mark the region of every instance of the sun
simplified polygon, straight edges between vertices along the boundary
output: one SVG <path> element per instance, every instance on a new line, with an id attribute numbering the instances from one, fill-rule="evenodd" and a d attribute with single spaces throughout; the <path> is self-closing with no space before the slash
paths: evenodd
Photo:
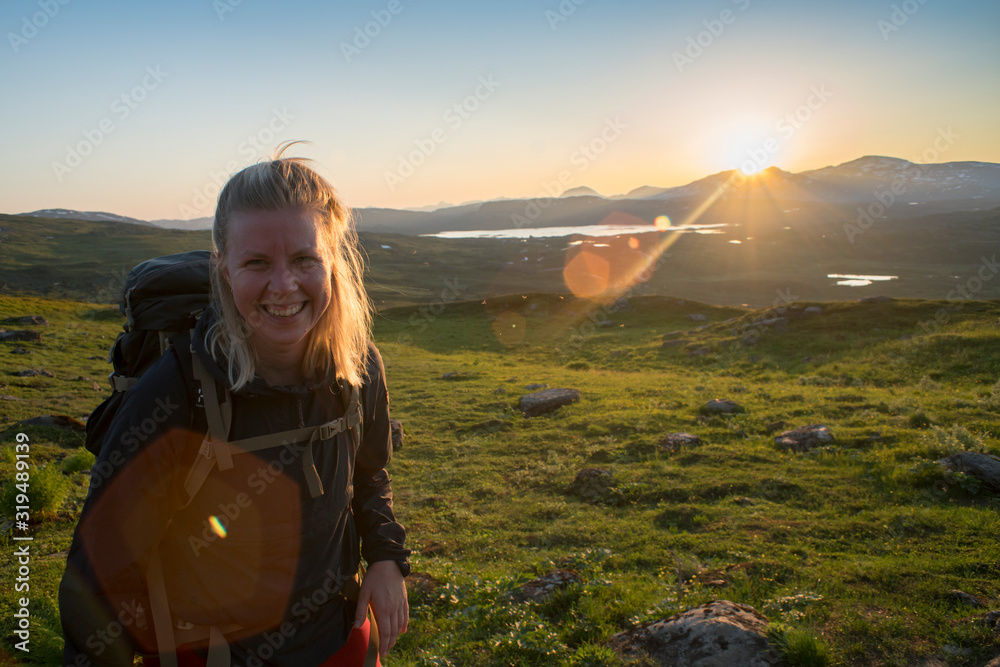
<path id="1" fill-rule="evenodd" d="M 749 159 L 740 164 L 739 171 L 745 176 L 755 176 L 774 165 L 767 162 L 759 162 Z"/>

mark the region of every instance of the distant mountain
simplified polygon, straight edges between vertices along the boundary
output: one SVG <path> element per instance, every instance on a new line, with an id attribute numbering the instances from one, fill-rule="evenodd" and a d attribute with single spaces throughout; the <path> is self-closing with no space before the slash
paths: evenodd
<path id="1" fill-rule="evenodd" d="M 590 196 L 605 198 L 590 187 L 580 186 L 565 191 L 559 196 L 563 197 Z"/>
<path id="2" fill-rule="evenodd" d="M 622 195 L 605 197 L 585 185 L 569 189 L 559 198 L 494 199 L 451 206 L 443 202 L 417 211 L 372 207 L 355 209 L 359 231 L 415 235 L 454 231 L 583 226 L 595 224 L 651 224 L 656 217 L 667 215 L 675 225 L 687 222 L 728 223 L 753 220 L 755 225 L 785 225 L 791 220 L 855 220 L 864 213 L 874 218 L 898 219 L 962 211 L 985 210 L 1000 207 L 1000 164 L 981 162 L 956 162 L 937 164 L 917 164 L 894 157 L 866 156 L 846 163 L 793 174 L 773 166 L 749 177 L 734 170 L 709 175 L 685 185 L 673 187 L 642 186 Z M 187 230 L 211 229 L 212 217 L 189 220 L 156 220 L 152 223 L 107 213 L 51 209 L 22 215 L 63 219 L 100 220 Z"/>
<path id="3" fill-rule="evenodd" d="M 36 211 L 18 214 L 24 216 L 57 219 L 118 222 L 148 226 L 154 226 L 149 222 L 124 216 L 103 212 L 83 212 L 65 209 L 45 209 Z"/>

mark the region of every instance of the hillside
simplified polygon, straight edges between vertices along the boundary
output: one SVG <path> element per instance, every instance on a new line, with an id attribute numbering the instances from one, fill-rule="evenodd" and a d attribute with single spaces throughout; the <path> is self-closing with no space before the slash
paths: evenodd
<path id="1" fill-rule="evenodd" d="M 1000 354 L 997 303 L 940 301 L 836 302 L 753 311 L 640 295 L 606 307 L 565 296 L 524 292 L 503 297 L 383 310 L 376 323 L 376 340 L 385 358 L 394 416 L 402 420 L 406 436 L 391 465 L 397 512 L 409 530 L 415 574 L 410 581 L 411 624 L 391 656 L 393 665 L 621 665 L 604 642 L 614 633 L 720 598 L 751 605 L 771 619 L 771 639 L 785 645 L 789 664 L 909 665 L 933 658 L 978 667 L 1000 650 L 1000 640 L 952 590 L 960 590 L 1000 608 L 1000 562 L 997 558 L 1000 500 L 969 476 L 946 472 L 933 461 L 962 449 L 1000 454 Z M 47 465 L 69 494 L 33 526 L 32 599 L 34 629 L 31 659 L 42 665 L 60 644 L 55 591 L 88 479 L 81 435 L 46 426 L 17 426 L 15 421 L 43 414 L 85 415 L 106 393 L 104 353 L 121 325 L 114 307 L 37 298 L 0 296 L 0 316 L 44 315 L 41 342 L 16 344 L 28 353 L 11 355 L 12 343 L 2 343 L 3 476 L 13 472 L 12 442 L 19 431 L 30 436 L 35 477 Z M 531 384 L 577 388 L 582 399 L 545 416 L 525 418 L 516 406 Z M 510 596 L 523 582 L 556 569 L 571 570 L 581 578 L 542 602 L 517 602 Z M 826 424 L 835 439 L 804 454 L 780 450 L 773 439 L 778 431 L 808 424 Z M 591 495 L 570 491 L 575 475 L 588 467 L 610 472 L 609 484 Z M 10 652 L 13 592 L 2 595 L 4 652 Z M 732 399 L 742 410 L 732 414 L 708 414 L 703 407 L 712 398 Z M 679 431 L 697 435 L 702 444 L 666 447 L 665 436 Z M 8 582 L 16 565 L 7 531 L 0 566 Z M 54 376 L 16 377 L 14 372 L 36 367 Z"/>
<path id="2" fill-rule="evenodd" d="M 792 211 L 777 219 L 734 202 L 719 202 L 720 217 L 742 221 L 704 234 L 672 232 L 592 238 L 578 236 L 531 239 L 456 239 L 364 233 L 360 236 L 368 261 L 367 287 L 378 309 L 434 302 L 453 284 L 458 293 L 445 292 L 448 300 L 471 300 L 523 290 L 568 293 L 567 271 L 571 282 L 579 277 L 570 266 L 583 253 L 587 267 L 607 267 L 595 280 L 610 284 L 631 273 L 642 273 L 646 282 L 619 286 L 632 294 L 668 295 L 723 305 L 765 307 L 779 300 L 847 300 L 882 294 L 896 297 L 962 300 L 1000 298 L 1000 280 L 993 279 L 999 269 L 990 248 L 1000 248 L 1000 210 L 931 215 L 907 220 L 884 220 L 860 225 L 813 218 L 801 211 Z M 210 232 L 166 230 L 114 223 L 0 216 L 0 293 L 44 295 L 112 303 L 117 299 L 126 274 L 136 263 L 161 254 L 210 247 Z M 845 287 L 829 274 L 897 276 L 892 279 L 861 287 Z"/>

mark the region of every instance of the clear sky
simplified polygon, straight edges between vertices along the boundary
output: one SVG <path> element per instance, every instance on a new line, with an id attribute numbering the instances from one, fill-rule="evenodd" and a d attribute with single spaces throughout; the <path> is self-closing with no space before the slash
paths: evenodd
<path id="1" fill-rule="evenodd" d="M 97 0 L 5 0 L 0 7 L 0 81 L 4 95 L 0 140 L 0 212 L 15 213 L 44 208 L 103 210 L 145 219 L 198 217 L 212 214 L 217 187 L 230 173 L 267 155 L 282 140 L 309 140 L 296 153 L 314 158 L 352 206 L 418 207 L 434 203 L 542 195 L 548 189 L 588 186 L 610 196 L 644 185 L 672 186 L 749 163 L 800 172 L 873 154 L 942 162 L 968 160 L 1000 162 L 1000 4 L 994 0 L 718 0 L 701 2 L 624 0 L 370 0 L 348 2 L 237 0 L 111 1 Z"/>

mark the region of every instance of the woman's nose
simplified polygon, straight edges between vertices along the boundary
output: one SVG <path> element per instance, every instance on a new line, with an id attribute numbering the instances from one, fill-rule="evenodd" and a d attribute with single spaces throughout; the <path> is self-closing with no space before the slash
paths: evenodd
<path id="1" fill-rule="evenodd" d="M 297 280 L 291 266 L 284 263 L 275 265 L 270 283 L 270 287 L 272 291 L 281 293 L 294 291 L 297 287 Z"/>

